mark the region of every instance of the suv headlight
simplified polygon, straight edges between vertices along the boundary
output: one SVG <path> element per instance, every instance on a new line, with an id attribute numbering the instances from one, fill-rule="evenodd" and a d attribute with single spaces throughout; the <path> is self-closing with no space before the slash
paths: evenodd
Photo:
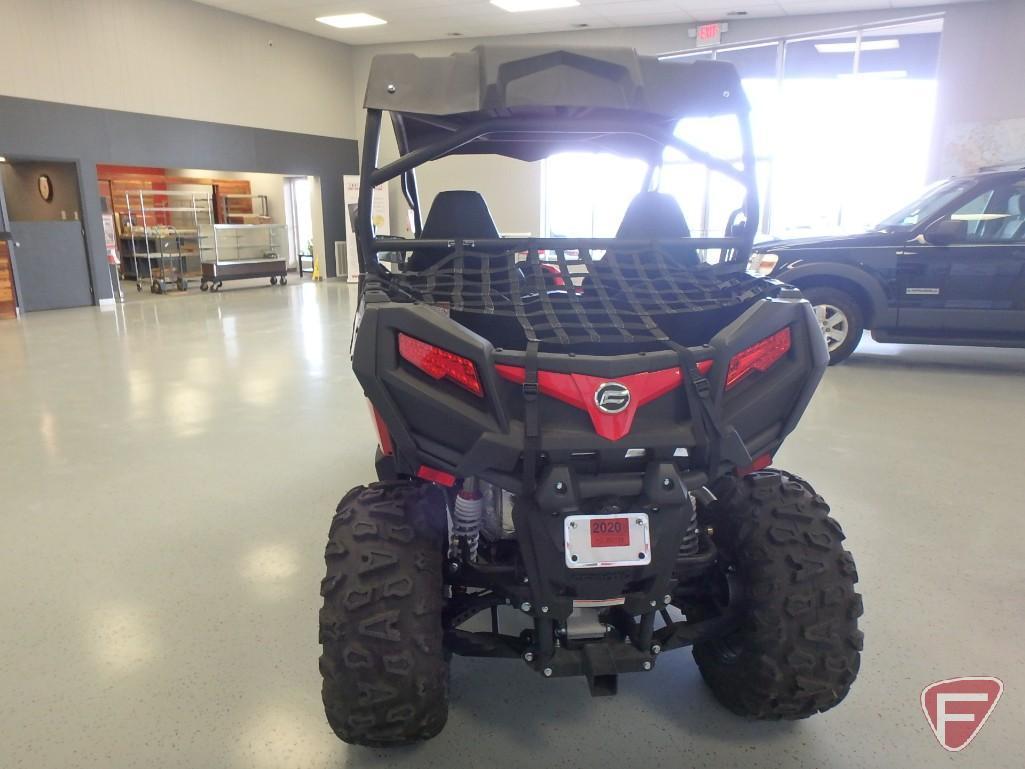
<path id="1" fill-rule="evenodd" d="M 774 253 L 766 253 L 754 252 L 749 260 L 748 267 L 748 272 L 754 275 L 763 276 L 770 274 L 777 264 L 779 260 L 779 255 Z"/>

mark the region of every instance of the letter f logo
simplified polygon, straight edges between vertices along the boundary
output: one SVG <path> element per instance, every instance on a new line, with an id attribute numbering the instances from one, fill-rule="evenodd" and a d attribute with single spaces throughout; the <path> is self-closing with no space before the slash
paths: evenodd
<path id="1" fill-rule="evenodd" d="M 1002 693 L 1003 685 L 999 679 L 991 677 L 963 677 L 936 682 L 926 687 L 921 694 L 922 709 L 940 745 L 949 751 L 956 752 L 964 749 L 981 729 L 992 712 Z"/>

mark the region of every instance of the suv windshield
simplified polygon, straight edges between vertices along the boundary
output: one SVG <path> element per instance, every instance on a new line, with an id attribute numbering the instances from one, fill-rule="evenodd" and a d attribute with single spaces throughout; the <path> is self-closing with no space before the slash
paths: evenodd
<path id="1" fill-rule="evenodd" d="M 885 219 L 873 228 L 876 231 L 895 231 L 908 230 L 931 218 L 974 185 L 974 181 L 962 179 L 937 183 L 931 186 L 917 200 Z"/>

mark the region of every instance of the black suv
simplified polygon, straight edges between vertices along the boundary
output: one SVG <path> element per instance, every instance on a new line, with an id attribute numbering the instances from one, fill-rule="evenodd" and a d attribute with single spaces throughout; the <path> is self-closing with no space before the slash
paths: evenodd
<path id="1" fill-rule="evenodd" d="M 1025 169 L 1011 172 L 993 172 L 952 179 L 930 188 L 925 195 L 863 234 L 765 242 L 756 246 L 749 269 L 798 286 L 813 305 L 827 342 L 831 364 L 845 360 L 857 346 L 865 329 L 879 342 L 1010 347 L 1025 347 Z"/>

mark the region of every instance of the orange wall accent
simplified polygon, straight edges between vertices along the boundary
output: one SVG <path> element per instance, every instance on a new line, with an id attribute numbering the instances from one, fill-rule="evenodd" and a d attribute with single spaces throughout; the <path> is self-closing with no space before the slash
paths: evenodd
<path id="1" fill-rule="evenodd" d="M 166 169 L 152 167 L 120 166 L 100 163 L 97 167 L 98 181 L 110 183 L 111 204 L 115 214 L 124 215 L 127 211 L 125 196 L 130 191 L 167 189 L 169 184 L 191 184 L 215 187 L 218 195 L 231 194 L 251 194 L 251 186 L 248 180 L 220 179 L 213 177 L 186 177 L 168 176 Z M 236 201 L 232 206 L 233 213 L 252 213 L 252 202 Z M 170 220 L 169 215 L 165 213 L 155 213 L 155 220 L 149 224 L 167 224 Z M 216 203 L 217 209 L 217 221 L 222 222 L 226 220 L 219 199 Z M 154 196 L 155 205 L 166 205 L 166 201 Z"/>
<path id="2" fill-rule="evenodd" d="M 8 245 L 6 241 L 0 241 L 0 319 L 16 318 L 16 307 L 12 269 Z"/>
<path id="3" fill-rule="evenodd" d="M 107 164 L 97 164 L 97 176 L 101 179 L 109 179 L 129 175 L 154 176 L 165 176 L 166 172 L 164 168 L 153 167 L 131 166 L 123 166 Z"/>

